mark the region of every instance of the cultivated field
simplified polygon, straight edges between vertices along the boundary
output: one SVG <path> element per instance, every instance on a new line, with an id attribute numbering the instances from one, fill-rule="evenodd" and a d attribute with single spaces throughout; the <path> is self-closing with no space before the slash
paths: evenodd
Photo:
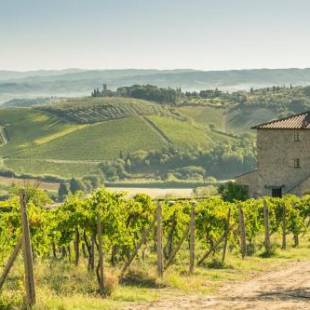
<path id="1" fill-rule="evenodd" d="M 208 150 L 216 144 L 231 141 L 231 136 L 216 132 L 225 129 L 225 109 L 196 106 L 182 108 L 162 106 L 148 101 L 128 98 L 79 98 L 63 100 L 57 104 L 31 108 L 4 108 L 0 110 L 0 122 L 6 143 L 0 147 L 0 154 L 4 159 L 4 166 L 19 173 L 28 173 L 36 175 L 47 174 L 56 175 L 67 178 L 72 176 L 80 177 L 86 174 L 99 174 L 98 162 L 117 159 L 120 155 L 138 151 L 159 151 L 166 147 L 180 148 L 182 150 L 191 149 Z M 216 126 L 216 131 L 211 128 L 212 124 Z"/>
<path id="2" fill-rule="evenodd" d="M 0 306 L 4 309 L 20 309 L 25 305 L 36 304 L 32 309 L 43 310 L 66 309 L 70 310 L 103 309 L 199 309 L 203 308 L 218 309 L 265 309 L 280 309 L 287 305 L 287 309 L 306 309 L 306 301 L 309 296 L 309 238 L 310 196 L 298 197 L 292 195 L 281 198 L 266 198 L 229 202 L 218 196 L 208 198 L 182 199 L 168 198 L 157 201 L 143 194 L 130 199 L 120 193 L 99 189 L 86 196 L 79 193 L 68 196 L 64 203 L 50 208 L 51 202 L 45 192 L 29 188 L 20 190 L 19 195 L 0 202 L 0 262 L 5 268 L 0 269 Z M 18 253 L 21 249 L 20 239 L 24 245 L 24 252 Z M 28 218 L 20 209 L 27 208 Z M 24 279 L 24 267 L 29 275 Z M 23 200 L 26 194 L 29 200 Z"/>

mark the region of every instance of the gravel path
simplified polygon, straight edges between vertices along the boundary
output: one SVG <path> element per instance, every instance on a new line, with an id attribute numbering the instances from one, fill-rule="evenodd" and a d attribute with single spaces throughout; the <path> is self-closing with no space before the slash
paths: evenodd
<path id="1" fill-rule="evenodd" d="M 188 309 L 192 310 L 209 309 L 215 310 L 226 309 L 236 309 L 240 310 L 251 309 L 267 310 L 283 309 L 287 310 L 304 309 L 310 309 L 310 262 L 292 262 L 275 271 L 271 271 L 263 273 L 250 280 L 242 282 L 235 282 L 227 284 L 217 292 L 216 296 L 205 296 L 197 295 L 163 298 L 151 304 L 145 305 L 134 305 L 128 308 L 128 310 L 179 310 Z"/>

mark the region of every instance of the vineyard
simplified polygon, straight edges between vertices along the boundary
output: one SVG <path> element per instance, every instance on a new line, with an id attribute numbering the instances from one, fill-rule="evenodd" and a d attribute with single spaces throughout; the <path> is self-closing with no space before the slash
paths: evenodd
<path id="1" fill-rule="evenodd" d="M 121 287 L 134 283 L 139 287 L 145 285 L 160 289 L 165 283 L 165 278 L 171 268 L 189 278 L 195 275 L 196 269 L 225 268 L 227 254 L 241 257 L 245 262 L 248 257 L 259 256 L 266 259 L 273 256 L 279 246 L 284 250 L 288 247 L 288 235 L 293 237 L 293 247 L 298 247 L 301 239 L 305 238 L 310 219 L 310 197 L 287 196 L 283 198 L 265 198 L 254 200 L 228 202 L 219 197 L 167 200 L 153 200 L 146 195 L 140 194 L 128 200 L 122 193 L 111 193 L 104 189 L 99 189 L 86 198 L 80 193 L 69 196 L 62 205 L 53 205 L 44 191 L 28 188 L 17 193 L 5 202 L 1 202 L 0 213 L 0 259 L 3 266 L 0 277 L 1 305 L 5 309 L 19 309 L 22 302 L 23 290 L 21 269 L 12 279 L 9 273 L 22 245 L 26 276 L 25 283 L 27 298 L 23 301 L 30 306 L 36 303 L 35 284 L 52 285 L 54 291 L 60 293 L 55 286 L 55 278 L 36 279 L 36 271 L 44 264 L 50 266 L 64 264 L 67 271 L 79 267 L 84 269 L 81 273 L 87 273 L 87 294 L 91 294 L 94 298 L 104 297 L 109 301 L 118 282 Z M 65 277 L 57 281 L 65 282 L 69 279 Z M 67 294 L 73 293 L 66 287 Z M 13 289 L 14 298 L 9 294 Z"/>
<path id="2" fill-rule="evenodd" d="M 41 111 L 48 112 L 57 116 L 66 121 L 77 123 L 87 124 L 128 117 L 138 115 L 170 115 L 169 109 L 148 101 L 137 99 L 120 98 L 116 97 L 117 98 L 91 98 L 71 99 L 67 99 L 62 102 L 56 104 L 39 106 L 37 109 Z"/>

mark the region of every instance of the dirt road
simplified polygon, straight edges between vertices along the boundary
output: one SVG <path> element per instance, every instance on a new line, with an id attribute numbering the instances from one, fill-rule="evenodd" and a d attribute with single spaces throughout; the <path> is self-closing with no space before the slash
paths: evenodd
<path id="1" fill-rule="evenodd" d="M 164 298 L 152 304 L 147 305 L 133 306 L 128 309 L 143 310 L 179 310 L 188 309 L 192 310 L 209 309 L 215 310 L 226 309 L 236 309 L 240 310 L 251 309 L 267 310 L 283 309 L 287 310 L 304 309 L 310 309 L 310 262 L 292 262 L 275 271 L 271 271 L 260 274 L 250 280 L 243 282 L 235 282 L 227 284 L 217 292 L 216 296 L 187 296 Z"/>

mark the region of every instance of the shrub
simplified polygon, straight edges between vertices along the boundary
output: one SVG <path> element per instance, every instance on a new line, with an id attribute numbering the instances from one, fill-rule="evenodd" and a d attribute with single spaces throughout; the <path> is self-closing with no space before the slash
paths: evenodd
<path id="1" fill-rule="evenodd" d="M 246 186 L 237 184 L 233 182 L 229 182 L 224 184 L 220 185 L 219 190 L 219 192 L 224 200 L 227 201 L 231 202 L 238 201 L 243 201 L 249 198 L 248 193 L 248 189 Z"/>

